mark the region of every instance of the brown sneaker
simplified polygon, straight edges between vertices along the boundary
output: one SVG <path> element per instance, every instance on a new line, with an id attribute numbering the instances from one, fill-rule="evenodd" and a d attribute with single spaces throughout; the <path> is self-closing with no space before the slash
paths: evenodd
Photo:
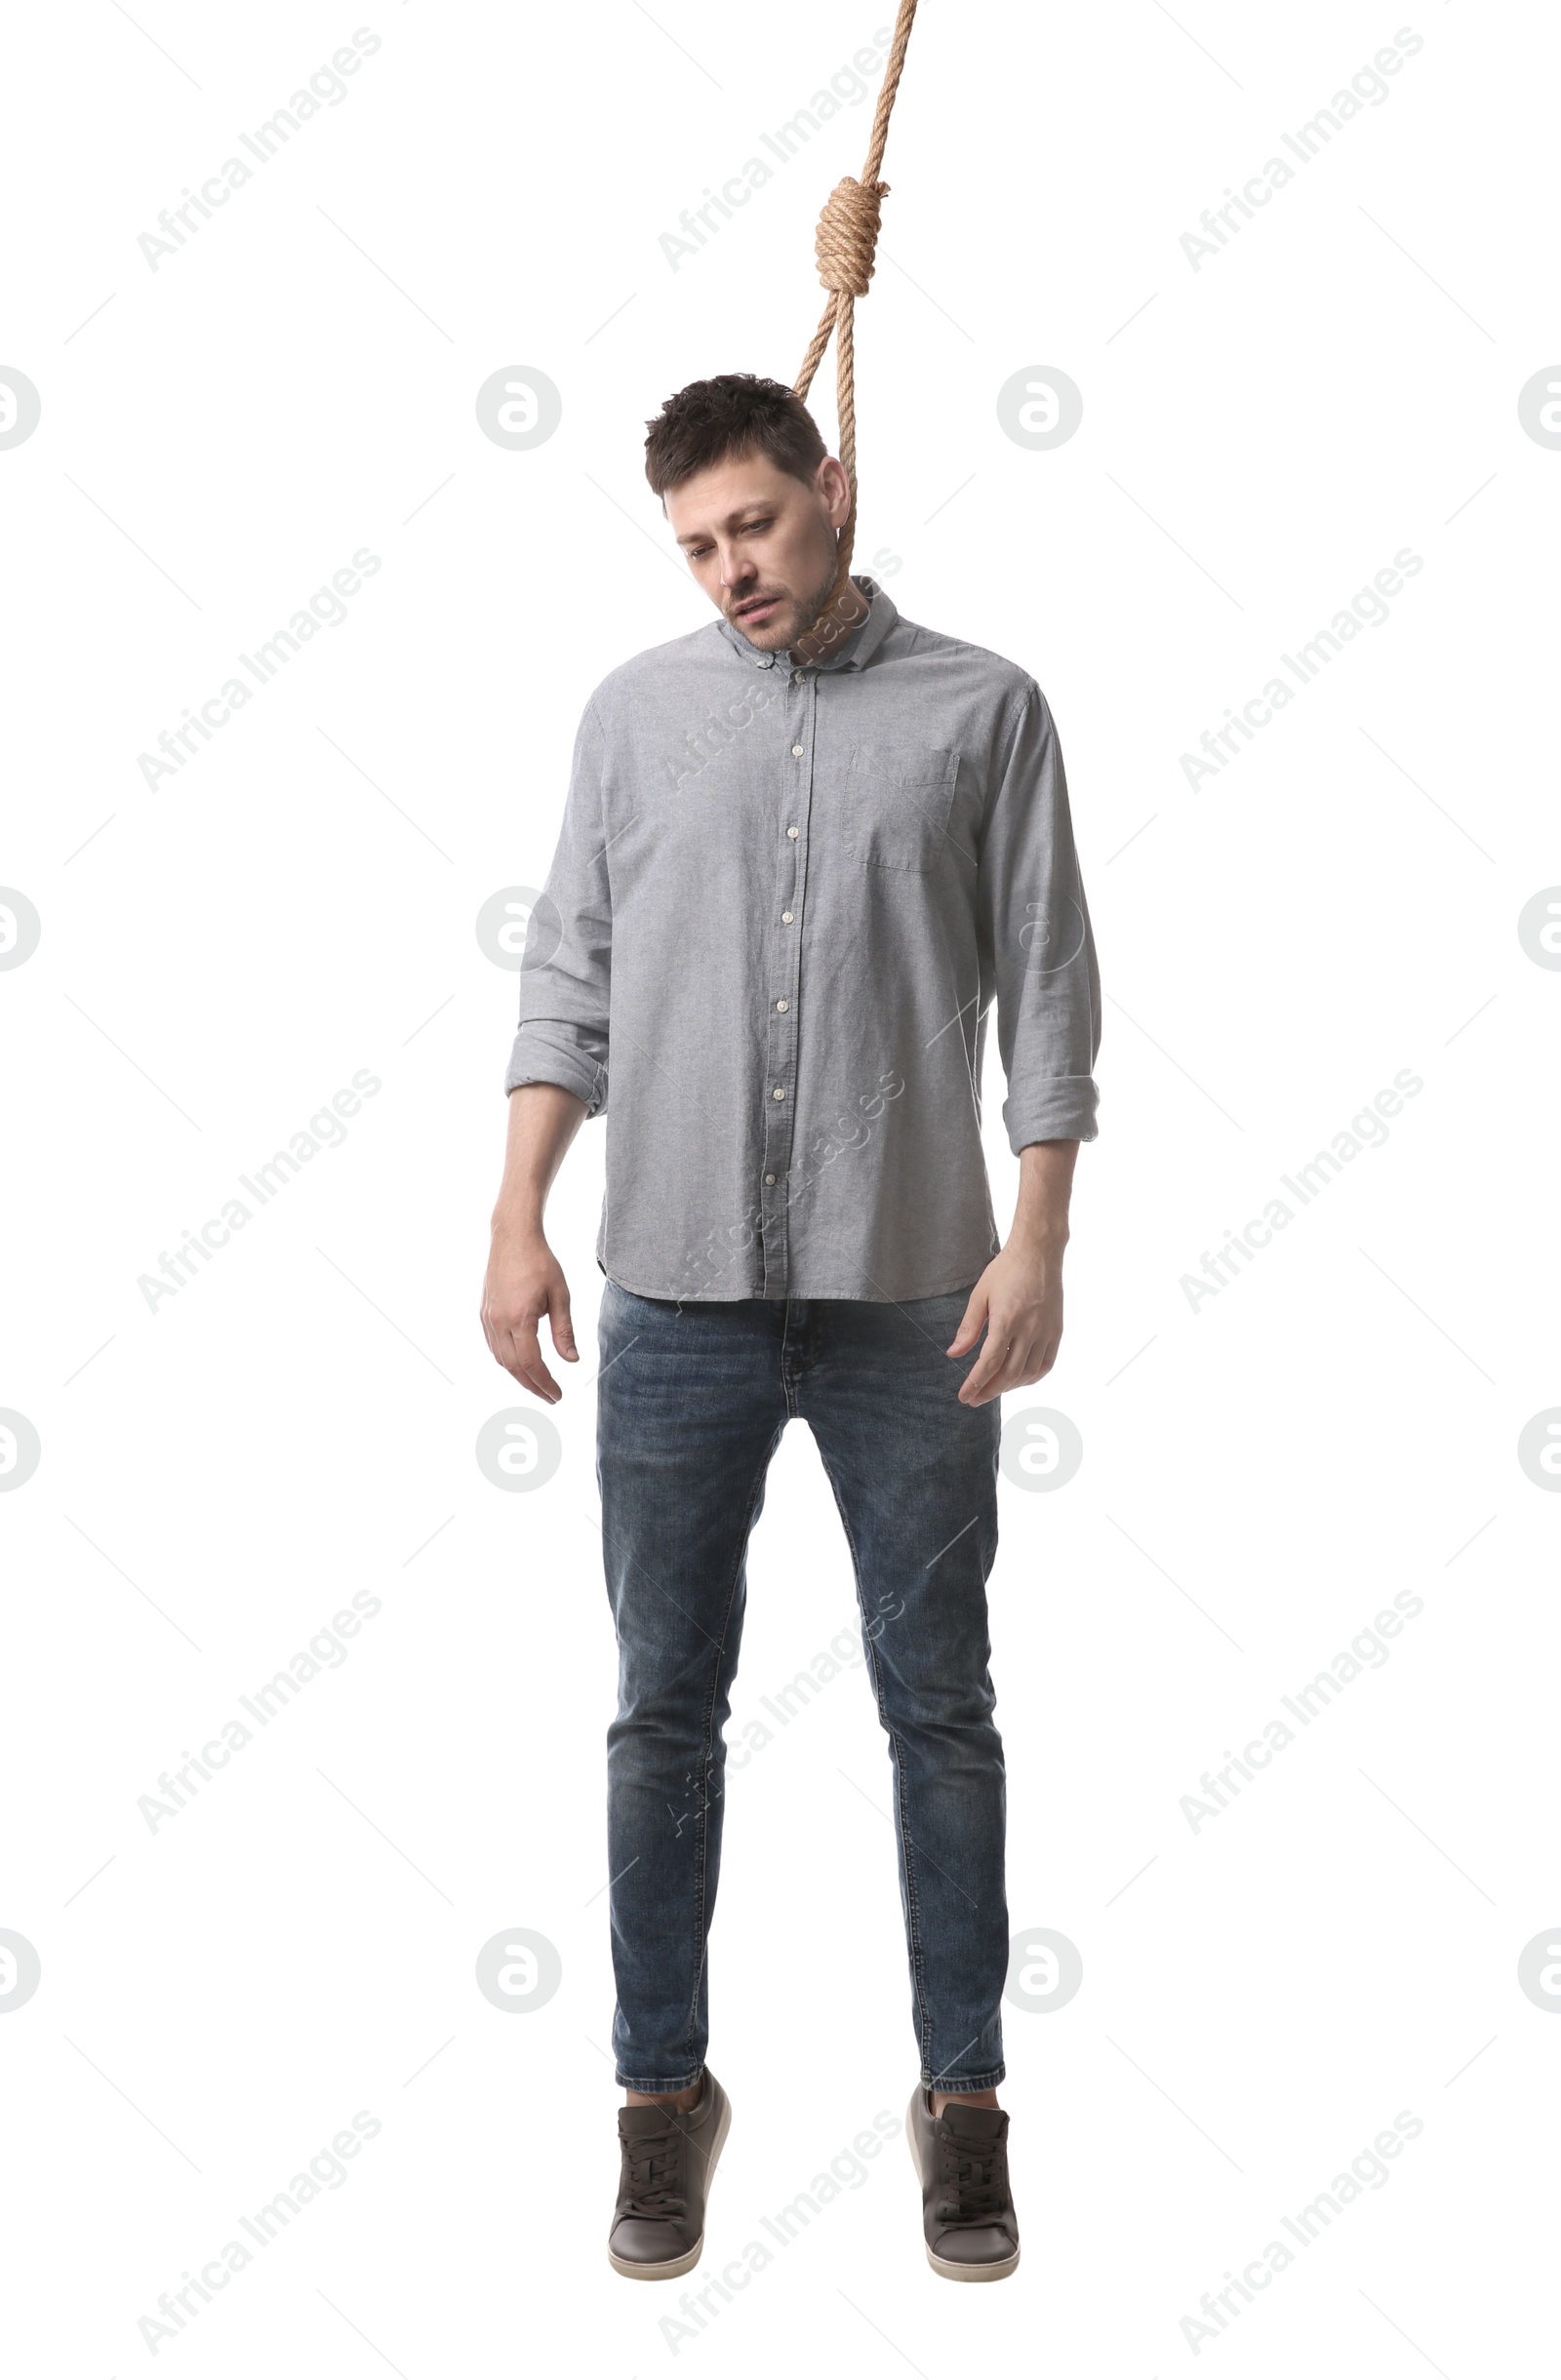
<path id="1" fill-rule="evenodd" d="M 941 2117 L 933 2119 L 931 2089 L 922 2085 L 913 2093 L 906 2115 L 906 2133 L 923 2191 L 924 2231 L 928 2263 L 941 2278 L 970 2282 L 994 2281 L 1012 2275 L 1020 2260 L 1019 2230 L 1009 2185 L 1006 2149 L 1008 2112 L 968 2105 L 957 2095 L 946 2102 Z"/>
<path id="2" fill-rule="evenodd" d="M 608 2244 L 609 2262 L 624 2277 L 647 2280 L 672 2279 L 694 2269 L 703 2251 L 704 2213 L 708 2191 L 730 2124 L 730 2106 L 724 2091 L 706 2067 L 700 2099 L 688 2111 L 656 2104 L 624 2105 L 617 2111 L 621 2160 L 620 2189 Z"/>

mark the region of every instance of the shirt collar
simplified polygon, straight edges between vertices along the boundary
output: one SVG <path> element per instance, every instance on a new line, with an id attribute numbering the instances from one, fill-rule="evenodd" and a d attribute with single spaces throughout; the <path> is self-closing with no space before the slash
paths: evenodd
<path id="1" fill-rule="evenodd" d="M 821 671 L 865 667 L 899 617 L 897 607 L 879 583 L 867 574 L 852 573 L 854 585 L 869 600 L 868 615 L 848 635 L 837 651 L 816 665 Z M 760 653 L 724 615 L 713 624 L 739 655 L 755 666 L 768 667 L 790 656 L 787 649 L 776 654 Z"/>

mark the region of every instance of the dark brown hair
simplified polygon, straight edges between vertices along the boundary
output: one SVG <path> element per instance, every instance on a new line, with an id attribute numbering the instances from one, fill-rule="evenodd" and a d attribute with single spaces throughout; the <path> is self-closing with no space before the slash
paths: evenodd
<path id="1" fill-rule="evenodd" d="M 741 372 L 692 382 L 664 402 L 660 416 L 647 423 L 646 477 L 658 496 L 727 457 L 761 453 L 779 468 L 811 486 L 818 466 L 828 451 L 806 405 L 789 388 L 773 379 Z"/>

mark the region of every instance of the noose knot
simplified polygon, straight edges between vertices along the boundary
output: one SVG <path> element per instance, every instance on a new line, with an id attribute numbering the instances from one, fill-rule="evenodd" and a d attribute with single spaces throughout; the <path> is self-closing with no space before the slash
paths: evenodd
<path id="1" fill-rule="evenodd" d="M 829 296 L 792 389 L 804 402 L 832 335 L 836 340 L 840 456 L 849 488 L 849 512 L 837 534 L 835 581 L 820 620 L 804 639 L 803 650 L 820 658 L 861 617 L 861 593 L 849 579 L 858 505 L 853 320 L 854 301 L 867 293 L 873 272 L 881 207 L 890 185 L 877 179 L 917 0 L 900 0 L 861 179 L 847 176 L 836 184 L 822 208 L 815 234 L 819 276 Z"/>
<path id="2" fill-rule="evenodd" d="M 849 175 L 836 184 L 821 210 L 816 235 L 816 250 L 821 283 L 828 290 L 858 297 L 865 296 L 874 268 L 874 253 L 880 225 L 881 201 L 890 188 L 886 182 L 863 183 Z"/>

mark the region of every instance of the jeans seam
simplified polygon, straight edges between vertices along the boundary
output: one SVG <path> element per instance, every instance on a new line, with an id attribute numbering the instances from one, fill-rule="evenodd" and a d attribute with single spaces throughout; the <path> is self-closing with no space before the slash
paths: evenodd
<path id="1" fill-rule="evenodd" d="M 754 1514 L 783 1424 L 773 1436 L 763 1460 L 756 1471 L 727 1592 L 705 1709 L 701 1760 L 701 1805 L 700 1812 L 699 1855 L 695 1922 L 698 1956 L 691 1990 L 687 2058 L 695 2064 L 693 2045 L 698 2017 L 700 1990 L 705 1971 L 708 1941 L 706 1895 L 708 1856 L 709 1769 L 713 1752 L 713 1710 L 719 1687 L 720 1669 L 738 1580 L 743 1568 Z"/>
<path id="2" fill-rule="evenodd" d="M 919 1897 L 916 1887 L 911 1840 L 905 1810 L 901 1742 L 897 1731 L 887 1716 L 874 1638 L 865 1638 L 880 1722 L 889 1737 L 893 1753 L 896 1804 L 900 1818 L 900 1838 L 904 1859 L 906 1890 L 906 1912 L 912 1983 L 920 2018 L 921 2063 L 927 2065 L 930 2034 L 930 2020 L 923 1989 L 923 1959 L 919 1920 Z M 824 1466 L 851 1555 L 861 1612 L 867 1618 L 861 1567 L 849 1518 L 831 1466 L 824 1458 Z"/>

